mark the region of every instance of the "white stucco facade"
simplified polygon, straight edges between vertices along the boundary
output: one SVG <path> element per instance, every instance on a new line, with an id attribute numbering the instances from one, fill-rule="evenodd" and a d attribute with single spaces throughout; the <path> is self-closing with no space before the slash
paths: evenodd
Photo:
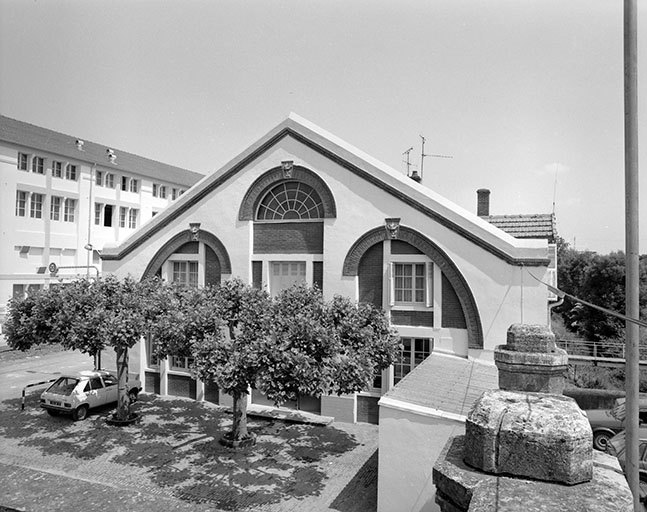
<path id="1" fill-rule="evenodd" d="M 316 280 L 327 297 L 338 294 L 360 300 L 372 281 L 362 275 L 369 248 L 377 246 L 379 290 L 371 290 L 394 319 L 398 306 L 393 300 L 393 262 L 421 261 L 427 265 L 427 303 L 413 308 L 418 317 L 403 307 L 398 318 L 407 317 L 400 325 L 392 321 L 402 336 L 414 340 L 429 340 L 434 351 L 491 361 L 493 348 L 501 343 L 509 326 L 514 323 L 546 324 L 548 290 L 531 276 L 544 280 L 548 270 L 548 243 L 544 240 L 518 240 L 410 179 L 294 114 L 238 156 L 191 188 L 171 206 L 150 220 L 123 242 L 103 248 L 103 272 L 139 279 L 156 271 L 167 277 L 170 273 L 165 262 L 173 252 L 174 239 L 212 247 L 218 255 L 219 280 L 237 277 L 271 287 L 270 266 L 276 262 L 301 262 L 306 282 Z M 255 217 L 258 200 L 273 185 L 305 179 L 331 203 L 330 212 L 316 220 L 264 222 Z M 322 400 L 320 410 L 350 421 L 359 418 L 357 396 Z M 317 222 L 317 249 L 298 249 L 301 239 L 277 245 L 288 227 L 298 231 L 305 240 Z M 379 396 L 393 385 L 394 374 L 386 372 L 379 387 L 369 391 L 366 396 Z M 145 356 L 139 362 L 142 373 L 155 372 L 160 389 L 167 385 L 158 381 L 165 367 L 151 367 Z M 385 229 L 386 219 L 399 219 L 399 233 L 394 236 Z M 195 256 L 200 266 L 199 283 L 204 284 L 204 257 Z M 270 228 L 277 234 L 274 241 L 260 236 Z M 190 224 L 198 225 L 193 239 L 190 233 Z M 351 410 L 340 413 L 351 402 Z M 404 246 L 411 254 L 401 255 Z"/>

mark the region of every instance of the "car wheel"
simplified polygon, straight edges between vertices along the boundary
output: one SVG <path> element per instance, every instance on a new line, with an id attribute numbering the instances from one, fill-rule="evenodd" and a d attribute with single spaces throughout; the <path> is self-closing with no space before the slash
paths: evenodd
<path id="1" fill-rule="evenodd" d="M 607 432 L 595 432 L 593 436 L 593 447 L 598 450 L 603 451 L 603 452 L 607 450 L 609 444 L 609 440 L 613 437 Z"/>
<path id="2" fill-rule="evenodd" d="M 74 421 L 81 421 L 85 419 L 87 417 L 88 413 L 88 406 L 86 405 L 82 405 L 73 411 L 72 416 Z"/>
<path id="3" fill-rule="evenodd" d="M 58 411 L 50 409 L 47 409 L 47 413 L 51 416 L 58 416 Z"/>
<path id="4" fill-rule="evenodd" d="M 137 389 L 133 389 L 128 393 L 129 399 L 131 404 L 137 402 L 138 398 L 138 391 Z"/>

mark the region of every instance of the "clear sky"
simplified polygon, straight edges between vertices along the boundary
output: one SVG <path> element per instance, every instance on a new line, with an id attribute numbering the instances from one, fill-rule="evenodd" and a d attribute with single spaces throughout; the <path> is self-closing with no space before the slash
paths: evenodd
<path id="1" fill-rule="evenodd" d="M 0 112 L 7 116 L 202 173 L 216 170 L 294 112 L 403 173 L 403 152 L 412 146 L 411 163 L 420 165 L 420 134 L 426 137 L 425 153 L 452 155 L 451 159 L 425 158 L 423 183 L 466 209 L 475 212 L 477 188 L 491 189 L 491 214 L 550 213 L 555 205 L 559 234 L 576 247 L 605 253 L 624 248 L 623 0 L 263 0 L 146 0 L 0 0 Z M 647 96 L 639 96 L 641 183 L 641 253 L 647 253 Z M 639 86 L 647 91 L 647 1 L 639 0 Z"/>

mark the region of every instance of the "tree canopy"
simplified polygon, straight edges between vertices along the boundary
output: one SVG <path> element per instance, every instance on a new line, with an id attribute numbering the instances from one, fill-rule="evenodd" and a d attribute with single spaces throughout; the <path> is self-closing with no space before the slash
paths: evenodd
<path id="1" fill-rule="evenodd" d="M 220 389 L 234 398 L 234 426 L 228 436 L 232 439 L 245 439 L 248 435 L 246 421 L 246 396 L 250 389 L 259 389 L 277 405 L 304 395 L 340 394 L 356 392 L 367 388 L 376 372 L 388 367 L 399 354 L 399 343 L 383 312 L 368 304 L 355 304 L 348 299 L 337 296 L 326 302 L 318 289 L 296 284 L 273 298 L 264 290 L 254 288 L 238 280 L 230 280 L 214 288 L 185 289 L 169 286 L 162 293 L 171 297 L 159 303 L 168 305 L 160 314 L 152 332 L 156 342 L 158 356 L 189 355 L 193 358 L 192 373 L 203 381 L 216 383 Z"/>
<path id="2" fill-rule="evenodd" d="M 625 256 L 623 252 L 613 252 L 607 255 L 602 255 L 589 251 L 576 251 L 562 241 L 558 256 L 558 287 L 567 293 L 602 307 L 621 313 L 625 313 Z M 564 304 L 557 309 L 564 319 L 567 327 L 571 330 L 592 341 L 615 339 L 624 339 L 624 330 L 625 324 L 623 320 L 574 302 L 567 298 Z M 647 255 L 641 255 L 640 260 L 640 299 L 641 319 L 647 317 Z"/>

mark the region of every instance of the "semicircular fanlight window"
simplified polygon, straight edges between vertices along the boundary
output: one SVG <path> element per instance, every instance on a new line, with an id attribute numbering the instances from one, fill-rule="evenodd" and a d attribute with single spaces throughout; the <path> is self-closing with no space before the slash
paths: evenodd
<path id="1" fill-rule="evenodd" d="M 301 182 L 293 181 L 280 183 L 267 192 L 259 204 L 256 220 L 301 220 L 318 219 L 323 218 L 323 207 L 321 199 L 318 193 L 310 186 Z"/>

